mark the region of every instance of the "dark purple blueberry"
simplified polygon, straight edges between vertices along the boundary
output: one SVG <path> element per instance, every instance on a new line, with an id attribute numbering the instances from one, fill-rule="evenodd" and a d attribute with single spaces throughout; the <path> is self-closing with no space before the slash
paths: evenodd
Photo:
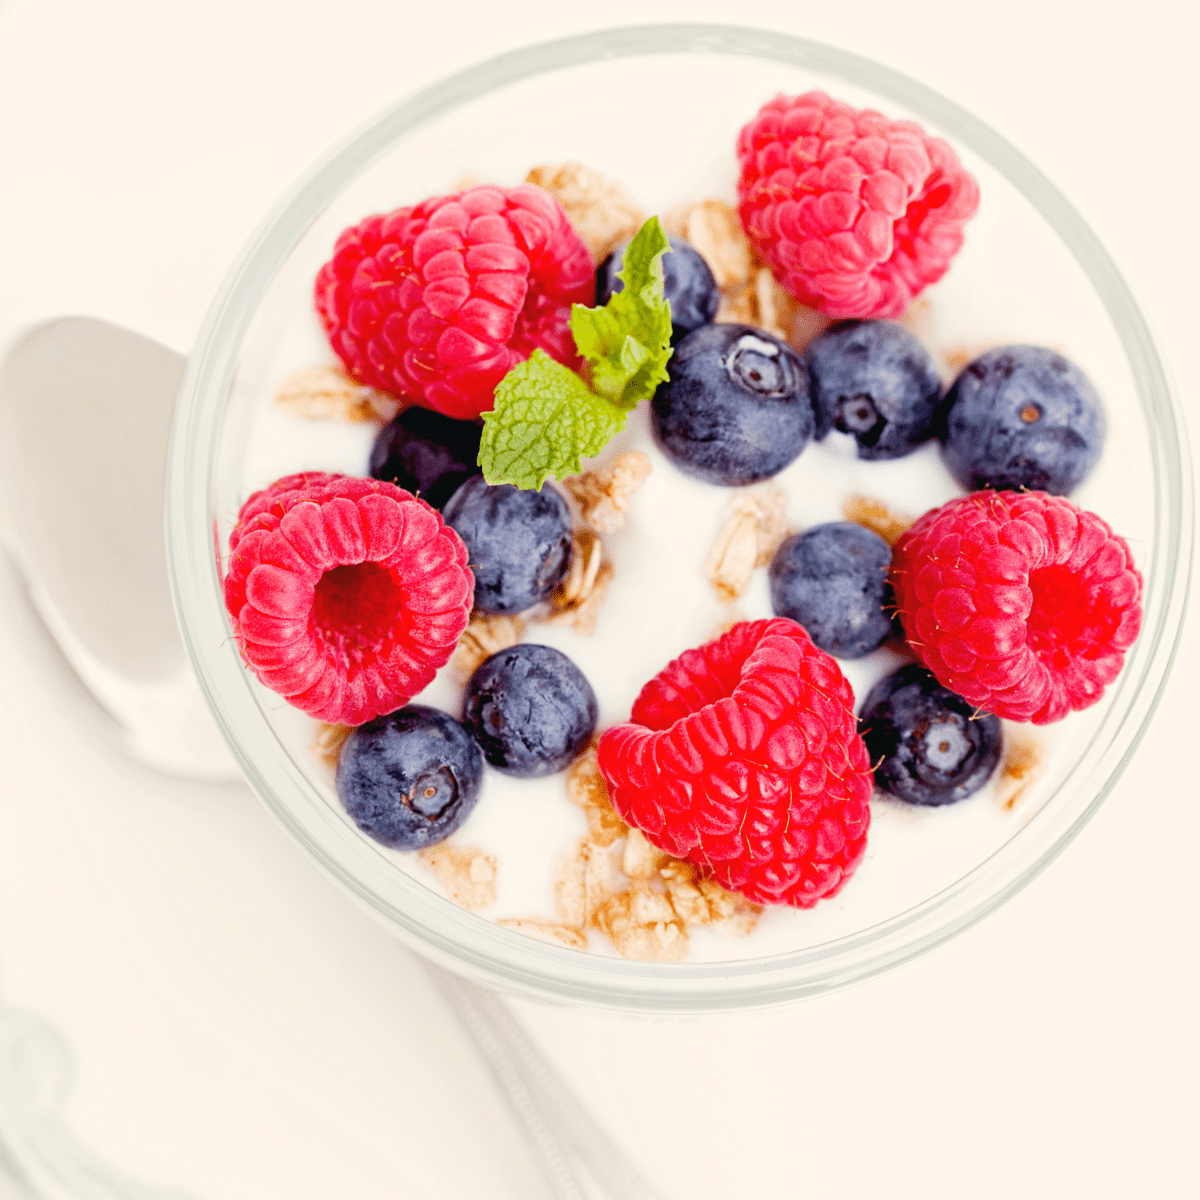
<path id="1" fill-rule="evenodd" d="M 1002 748 L 1001 722 L 996 716 L 978 711 L 963 698 L 942 686 L 923 665 L 910 662 L 876 684 L 865 700 L 859 718 L 859 730 L 873 764 L 876 787 L 903 801 L 926 806 L 937 806 L 960 801 L 986 785 L 999 760 Z"/>
<path id="2" fill-rule="evenodd" d="M 664 295 L 670 304 L 672 324 L 672 344 L 676 343 L 689 332 L 713 320 L 719 304 L 720 294 L 712 272 L 703 258 L 682 238 L 669 236 L 670 249 L 662 258 Z M 601 306 L 607 303 L 613 292 L 622 290 L 623 283 L 618 274 L 623 264 L 623 255 L 628 243 L 623 243 L 600 264 L 596 276 L 596 303 Z"/>
<path id="3" fill-rule="evenodd" d="M 457 488 L 468 479 L 479 474 L 478 458 L 482 426 L 478 422 L 455 420 L 426 408 L 412 407 L 400 413 L 379 432 L 373 445 L 369 462 L 369 473 L 374 478 L 390 482 L 418 496 L 440 511 Z"/>
<path id="4" fill-rule="evenodd" d="M 442 516 L 464 541 L 476 582 L 474 605 L 488 613 L 509 614 L 524 611 L 544 599 L 558 586 L 569 568 L 572 543 L 570 511 L 561 495 L 547 483 L 537 492 L 507 484 L 488 485 L 480 474 L 463 483 L 446 504 Z"/>
<path id="5" fill-rule="evenodd" d="M 886 588 L 892 553 L 885 539 L 861 526 L 847 521 L 819 525 L 783 540 L 768 569 L 773 612 L 801 623 L 818 647 L 842 659 L 859 658 L 884 644 L 892 629 Z"/>
<path id="6" fill-rule="evenodd" d="M 347 812 L 362 831 L 383 844 L 397 849 L 418 850 L 444 840 L 462 825 L 479 798 L 483 775 L 483 758 L 479 747 L 464 726 L 444 712 L 423 705 L 412 705 L 374 719 L 356 728 L 345 741 L 339 756 L 336 777 L 337 792 Z"/>
<path id="7" fill-rule="evenodd" d="M 1107 423 L 1098 394 L 1084 373 L 1066 359 L 1050 349 L 1021 345 L 998 348 L 979 356 L 962 371 L 946 396 L 941 448 L 947 467 L 965 489 L 1036 490 L 1066 496 L 1080 484 L 1097 462 L 1104 444 Z"/>
<path id="8" fill-rule="evenodd" d="M 539 644 L 521 643 L 485 659 L 469 681 L 464 706 L 464 722 L 472 732 L 488 762 L 505 773 L 524 778 L 541 777 L 562 770 L 579 755 L 592 736 L 598 719 L 598 704 L 592 686 L 572 660 L 556 649 Z"/>
<path id="9" fill-rule="evenodd" d="M 814 419 L 806 371 L 800 357 L 784 342 L 754 327 L 735 324 L 709 324 L 696 329 L 679 343 L 668 365 L 669 380 L 658 387 L 651 404 L 651 428 L 657 442 L 678 468 L 687 474 L 720 486 L 738 486 L 757 482 L 775 475 L 799 456 L 813 435 Z"/>
<path id="10" fill-rule="evenodd" d="M 933 436 L 941 397 L 941 378 L 931 355 L 911 333 L 895 322 L 884 320 L 854 320 L 838 323 L 810 343 L 805 352 L 816 413 L 816 435 L 819 440 L 835 429 L 855 437 L 858 458 L 869 460 L 891 459 L 906 455 Z"/>

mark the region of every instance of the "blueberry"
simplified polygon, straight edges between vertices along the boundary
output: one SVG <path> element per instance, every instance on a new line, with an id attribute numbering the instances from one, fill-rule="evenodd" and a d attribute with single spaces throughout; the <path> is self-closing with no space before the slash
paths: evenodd
<path id="1" fill-rule="evenodd" d="M 796 621 L 806 629 L 815 644 L 832 655 L 849 659 L 861 657 L 880 646 L 890 635 L 892 622 L 887 607 L 887 585 L 892 553 L 886 541 L 877 534 L 855 523 L 835 522 L 816 526 L 802 533 L 791 535 L 779 546 L 768 570 L 773 613 Z"/>
<path id="2" fill-rule="evenodd" d="M 652 433 L 663 450 L 681 471 L 713 484 L 736 487 L 772 477 L 799 456 L 813 435 L 814 419 L 806 371 L 800 358 L 786 343 L 754 327 L 735 324 L 709 324 L 691 332 L 679 343 L 668 366 L 669 380 L 658 387 L 651 404 Z"/>
<path id="3" fill-rule="evenodd" d="M 824 438 L 833 428 L 852 435 L 857 443 L 857 457 L 868 460 L 892 459 L 908 454 L 933 435 L 941 397 L 941 378 L 931 355 L 912 334 L 895 322 L 883 320 L 853 320 L 836 324 L 809 344 L 805 354 L 816 412 L 816 438 Z"/>
<path id="4" fill-rule="evenodd" d="M 988 487 L 1000 490 L 1039 490 L 1058 495 L 1069 494 L 1083 481 L 1101 455 L 1107 424 L 1098 394 L 1086 376 L 1065 358 L 1049 349 L 1031 346 L 1007 346 L 983 354 L 963 369 L 946 396 L 942 446 L 943 457 L 951 473 L 968 492 Z"/>
<path id="5" fill-rule="evenodd" d="M 714 277 L 704 258 L 680 237 L 669 236 L 670 249 L 662 258 L 664 295 L 670 303 L 672 323 L 672 344 L 676 343 L 692 330 L 712 321 L 716 314 L 720 297 Z M 614 292 L 623 290 L 623 280 L 618 277 L 627 243 L 620 246 L 601 263 L 596 276 L 596 305 L 605 305 Z"/>
<path id="6" fill-rule="evenodd" d="M 960 801 L 984 787 L 1000 759 L 1002 744 L 1001 722 L 996 716 L 979 712 L 960 696 L 942 686 L 924 666 L 911 662 L 877 683 L 864 701 L 858 725 L 874 767 L 875 786 L 901 800 L 929 807 Z"/>
<path id="7" fill-rule="evenodd" d="M 464 723 L 472 731 L 488 762 L 505 773 L 524 778 L 540 777 L 560 771 L 578 756 L 593 734 L 598 718 L 597 700 L 590 683 L 571 659 L 556 649 L 541 644 L 521 643 L 486 658 L 469 680 L 464 705 Z"/>
<path id="8" fill-rule="evenodd" d="M 361 830 L 386 846 L 415 851 L 442 841 L 461 826 L 478 801 L 483 775 L 483 758 L 479 747 L 464 726 L 440 710 L 420 705 L 412 705 L 376 718 L 353 730 L 342 747 L 336 773 L 337 792 L 348 813 Z"/>
<path id="9" fill-rule="evenodd" d="M 569 568 L 572 541 L 570 512 L 562 496 L 547 483 L 538 492 L 509 485 L 488 485 L 482 476 L 475 476 L 460 486 L 444 507 L 443 518 L 463 539 L 476 580 L 474 606 L 488 613 L 507 614 L 523 611 L 547 597 L 561 581 Z"/>
<path id="10" fill-rule="evenodd" d="M 369 460 L 369 473 L 374 478 L 390 482 L 419 496 L 439 511 L 459 486 L 469 478 L 481 472 L 477 462 L 482 428 L 478 422 L 455 420 L 425 408 L 413 407 L 402 412 L 384 427 L 376 437 Z"/>

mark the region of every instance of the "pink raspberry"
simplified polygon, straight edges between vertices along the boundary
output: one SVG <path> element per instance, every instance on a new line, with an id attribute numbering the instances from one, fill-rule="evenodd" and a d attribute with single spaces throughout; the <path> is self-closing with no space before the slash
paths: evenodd
<path id="1" fill-rule="evenodd" d="M 666 853 L 689 859 L 726 887 L 754 901 L 808 907 L 840 890 L 865 854 L 872 780 L 866 747 L 857 732 L 852 691 L 833 658 L 815 647 L 802 627 L 789 619 L 740 623 L 722 637 L 678 657 L 644 687 L 633 706 L 631 722 L 607 730 L 599 741 L 598 762 L 618 814 Z"/>
<path id="2" fill-rule="evenodd" d="M 1142 582 L 1127 545 L 1102 519 L 1062 498 L 1041 492 L 979 491 L 952 501 L 920 518 L 894 546 L 892 574 L 898 610 L 911 646 L 939 681 L 980 709 L 1008 719 L 1046 724 L 1094 704 L 1118 673 L 1140 627 Z"/>
<path id="3" fill-rule="evenodd" d="M 261 682 L 310 715 L 329 722 L 356 725 L 404 706 L 450 657 L 468 620 L 474 584 L 463 542 L 429 505 L 387 482 L 314 472 L 285 477 L 246 500 L 232 534 L 223 594 L 244 659 Z"/>
<path id="4" fill-rule="evenodd" d="M 912 121 L 893 121 L 872 110 L 858 110 L 816 91 L 792 98 L 777 95 L 741 131 L 738 139 L 740 216 L 751 242 L 784 288 L 798 300 L 833 317 L 898 317 L 923 288 L 939 279 L 962 244 L 964 223 L 977 211 L 979 188 L 946 142 L 927 135 Z"/>
<path id="5" fill-rule="evenodd" d="M 394 395 L 408 397 L 453 419 L 473 419 L 492 408 L 494 388 L 508 371 L 540 347 L 566 366 L 578 362 L 568 323 L 571 302 L 590 304 L 594 298 L 594 269 L 591 257 L 554 196 L 530 184 L 511 188 L 479 186 L 369 218 L 341 233 L 332 259 L 319 270 L 315 286 L 315 305 L 331 343 L 353 379 Z"/>

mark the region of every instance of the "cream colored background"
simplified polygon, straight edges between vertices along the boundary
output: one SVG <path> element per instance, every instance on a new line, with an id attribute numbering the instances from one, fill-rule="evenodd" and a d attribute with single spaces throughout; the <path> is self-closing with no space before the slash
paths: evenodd
<path id="1" fill-rule="evenodd" d="M 283 189 L 335 140 L 402 93 L 506 48 L 605 25 L 664 19 L 722 20 L 777 27 L 877 57 L 953 97 L 1015 142 L 1061 186 L 1108 246 L 1150 314 L 1197 428 L 1196 282 L 1200 277 L 1193 6 L 1174 0 L 1123 5 L 1022 0 L 984 7 L 946 0 L 875 0 L 577 4 L 258 0 L 108 0 L 0 1 L 0 346 L 37 319 L 79 311 L 127 324 L 186 352 L 228 263 Z M 67 1110 L 79 1135 L 122 1171 L 211 1200 L 526 1197 L 535 1184 L 487 1087 L 404 953 L 318 877 L 257 805 L 154 782 L 104 755 L 87 733 L 56 716 L 54 696 L 9 628 L 0 634 L 0 997 L 54 1021 L 73 1044 L 79 1075 Z M 1195 865 L 1200 839 L 1195 722 L 1199 641 L 1193 623 L 1154 726 L 1098 818 L 1047 872 L 982 926 L 918 963 L 849 992 L 770 1016 L 654 1024 L 520 1005 L 541 1044 L 669 1196 L 964 1198 L 1185 1196 L 1197 1186 L 1194 1155 L 1197 1001 Z"/>

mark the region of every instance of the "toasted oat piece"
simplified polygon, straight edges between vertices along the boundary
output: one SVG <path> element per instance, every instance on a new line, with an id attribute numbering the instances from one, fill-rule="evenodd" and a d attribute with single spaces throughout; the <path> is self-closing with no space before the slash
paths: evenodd
<path id="1" fill-rule="evenodd" d="M 452 900 L 469 911 L 476 912 L 486 908 L 495 902 L 497 893 L 497 859 L 474 846 L 460 848 L 447 841 L 418 852 L 418 859 L 435 873 Z"/>
<path id="2" fill-rule="evenodd" d="M 464 677 L 468 677 L 490 656 L 519 642 L 525 627 L 525 622 L 522 617 L 490 614 L 476 612 L 461 636 L 451 659 L 451 666 Z"/>
<path id="3" fill-rule="evenodd" d="M 628 890 L 610 897 L 595 914 L 595 924 L 607 934 L 622 957 L 642 961 L 681 961 L 688 954 L 688 934 L 682 922 L 676 918 L 666 895 L 655 891 L 646 883 L 638 883 Z"/>
<path id="4" fill-rule="evenodd" d="M 635 880 L 647 880 L 656 878 L 661 865 L 667 857 L 664 852 L 652 845 L 641 831 L 635 828 L 630 828 L 622 851 L 621 868 L 624 874 Z"/>
<path id="5" fill-rule="evenodd" d="M 370 401 L 371 390 L 359 385 L 339 366 L 316 366 L 300 370 L 288 377 L 277 389 L 274 399 L 275 404 L 292 415 L 316 420 L 335 419 L 358 422 L 377 419 L 378 415 Z"/>
<path id="6" fill-rule="evenodd" d="M 588 529 L 578 528 L 572 534 L 572 555 L 567 575 L 551 596 L 549 602 L 549 610 L 545 619 L 567 623 L 583 635 L 590 636 L 595 632 L 600 610 L 613 576 L 612 565 L 603 561 L 603 547 L 597 535 Z"/>
<path id="7" fill-rule="evenodd" d="M 1009 812 L 1021 801 L 1043 770 L 1045 762 L 1045 747 L 1033 733 L 1019 726 L 1005 721 L 1004 730 L 1004 749 L 996 785 L 996 800 Z"/>
<path id="8" fill-rule="evenodd" d="M 336 768 L 342 746 L 353 730 L 351 726 L 318 722 L 310 747 L 317 759 L 332 769 Z"/>
<path id="9" fill-rule="evenodd" d="M 516 931 L 545 942 L 578 950 L 585 950 L 588 944 L 587 937 L 583 931 L 575 927 L 541 918 L 498 918 L 496 924 Z"/>
<path id="10" fill-rule="evenodd" d="M 562 205 L 576 232 L 587 247 L 595 263 L 599 263 L 621 243 L 632 238 L 645 219 L 640 207 L 622 185 L 573 160 L 558 164 L 546 164 L 535 167 L 526 175 L 525 182 L 540 187 L 554 195 Z"/>
<path id="11" fill-rule="evenodd" d="M 615 886 L 616 875 L 608 849 L 590 842 L 586 839 L 580 839 L 560 859 L 553 878 L 554 910 L 565 923 L 582 929 L 588 924 L 597 910 L 612 893 Z"/>
<path id="12" fill-rule="evenodd" d="M 755 567 L 768 564 L 786 533 L 784 510 L 786 498 L 781 489 L 774 486 L 738 495 L 731 505 L 731 514 L 716 540 L 704 565 L 704 572 L 722 601 L 730 601 L 739 597 L 747 585 Z"/>
<path id="13" fill-rule="evenodd" d="M 740 596 L 749 582 L 757 560 L 757 526 L 753 515 L 744 511 L 735 511 L 727 520 L 714 543 L 704 564 L 704 573 L 721 600 L 730 601 Z"/>
<path id="14" fill-rule="evenodd" d="M 700 872 L 689 862 L 669 858 L 659 866 L 659 875 L 665 884 L 668 896 L 678 918 L 688 924 L 706 924 L 709 919 L 709 908 L 704 896 L 696 884 Z"/>
<path id="15" fill-rule="evenodd" d="M 715 321 L 749 324 L 788 342 L 798 349 L 829 324 L 829 320 L 801 305 L 783 290 L 767 267 L 756 266 L 747 285 L 722 292 Z"/>
<path id="16" fill-rule="evenodd" d="M 895 513 L 885 502 L 862 496 L 854 495 L 847 498 L 843 505 L 843 514 L 848 521 L 859 524 L 876 533 L 893 547 L 902 534 L 912 526 L 914 519 Z"/>
<path id="17" fill-rule="evenodd" d="M 763 911 L 763 907 L 750 901 L 739 893 L 728 891 L 711 879 L 701 877 L 696 884 L 707 905 L 709 914 L 707 924 L 717 932 L 730 936 L 745 936 L 755 927 Z"/>
<path id="18" fill-rule="evenodd" d="M 737 893 L 727 891 L 710 879 L 704 878 L 693 864 L 682 860 L 666 859 L 658 869 L 677 917 L 687 924 L 711 926 L 716 931 L 734 936 L 744 936 L 753 928 L 762 912 L 762 906 L 753 903 Z"/>
<path id="19" fill-rule="evenodd" d="M 564 485 L 579 503 L 584 524 L 591 530 L 598 533 L 612 532 L 624 527 L 628 505 L 633 494 L 651 470 L 651 463 L 647 455 L 640 451 L 631 451 L 620 454 L 606 467 L 596 471 L 587 471 L 564 480 Z"/>
<path id="20" fill-rule="evenodd" d="M 598 768 L 595 741 L 569 767 L 566 776 L 566 792 L 570 801 L 584 810 L 589 829 L 588 842 L 606 848 L 627 834 L 629 828 L 614 810 L 609 799 L 605 781 Z"/>
<path id="21" fill-rule="evenodd" d="M 669 235 L 681 236 L 703 257 L 712 272 L 718 288 L 723 291 L 741 289 L 749 283 L 754 266 L 754 255 L 736 210 L 726 202 L 716 199 L 677 203 L 662 216 L 662 226 Z"/>

